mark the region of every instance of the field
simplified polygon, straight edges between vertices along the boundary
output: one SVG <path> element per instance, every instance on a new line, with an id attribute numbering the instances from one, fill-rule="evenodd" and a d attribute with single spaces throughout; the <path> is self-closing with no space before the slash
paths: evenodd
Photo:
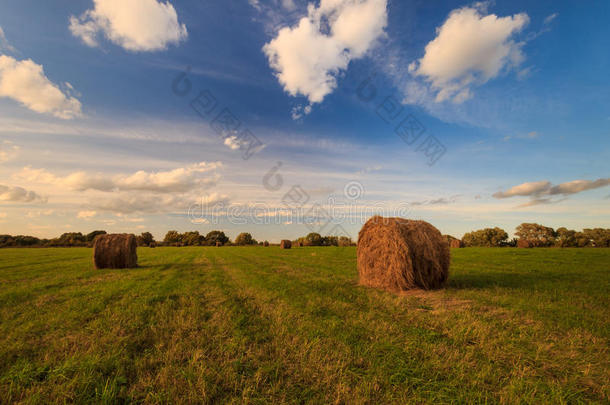
<path id="1" fill-rule="evenodd" d="M 93 271 L 90 249 L 0 249 L 0 402 L 184 403 L 388 403 L 455 402 L 478 403 L 608 403 L 610 399 L 609 315 L 610 299 L 610 249 L 453 249 L 450 282 L 445 290 L 397 295 L 357 285 L 356 248 L 299 248 L 286 251 L 275 248 L 139 248 L 139 269 Z"/>

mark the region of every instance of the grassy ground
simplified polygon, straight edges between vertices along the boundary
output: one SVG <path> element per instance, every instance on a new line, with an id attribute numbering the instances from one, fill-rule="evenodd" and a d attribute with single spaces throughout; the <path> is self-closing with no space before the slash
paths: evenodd
<path id="1" fill-rule="evenodd" d="M 610 289 L 610 249 L 453 249 L 452 273 L 448 287 L 442 291 L 397 295 L 357 286 L 355 248 L 301 248 L 284 251 L 274 248 L 175 248 L 139 249 L 139 269 L 93 271 L 90 249 L 0 249 L 0 402 L 69 402 L 114 403 L 121 402 L 258 403 L 267 402 L 362 403 L 455 402 L 480 403 L 608 403 L 610 399 L 609 319 Z"/>

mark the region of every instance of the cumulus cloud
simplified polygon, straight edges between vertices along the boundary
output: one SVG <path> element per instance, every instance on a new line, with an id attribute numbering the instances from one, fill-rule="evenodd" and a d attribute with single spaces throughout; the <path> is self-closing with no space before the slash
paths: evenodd
<path id="1" fill-rule="evenodd" d="M 263 50 L 268 59 L 270 67 L 276 72 L 276 77 L 286 92 L 293 96 L 301 95 L 306 96 L 311 104 L 320 102 L 336 88 L 338 74 L 347 67 L 351 60 L 363 57 L 383 34 L 387 23 L 387 0 L 321 0 L 319 6 L 309 5 L 307 16 L 300 19 L 296 26 L 280 28 L 275 38 L 264 46 Z"/>
<path id="2" fill-rule="evenodd" d="M 171 44 L 177 44 L 188 37 L 186 26 L 178 21 L 177 13 L 174 7 L 169 1 L 165 2 L 154 0 L 94 0 L 94 8 L 86 11 L 79 17 L 71 16 L 69 28 L 73 35 L 79 38 L 87 45 L 93 47 L 98 46 L 98 34 L 103 33 L 107 39 L 129 51 L 153 51 L 164 50 Z"/>
<path id="3" fill-rule="evenodd" d="M 535 205 L 556 203 L 564 200 L 553 200 L 553 196 L 560 195 L 565 196 L 603 187 L 610 185 L 610 178 L 601 178 L 596 180 L 576 180 L 562 183 L 557 185 L 553 185 L 548 181 L 528 182 L 513 187 L 507 190 L 494 193 L 493 197 L 500 199 L 518 196 L 526 196 L 531 197 L 531 201 L 518 207 L 527 207 Z"/>
<path id="4" fill-rule="evenodd" d="M 424 57 L 409 65 L 409 70 L 413 75 L 423 77 L 436 95 L 436 102 L 450 100 L 456 103 L 460 103 L 472 97 L 471 87 L 485 83 L 496 77 L 503 71 L 519 65 L 525 58 L 522 49 L 524 42 L 517 42 L 512 38 L 528 24 L 529 18 L 527 14 L 521 13 L 501 18 L 493 14 L 485 15 L 483 8 L 474 6 L 462 8 L 452 11 L 442 26 L 437 29 L 437 37 L 426 45 Z"/>
<path id="5" fill-rule="evenodd" d="M 192 165 L 167 171 L 155 172 L 138 171 L 132 174 L 122 174 L 111 176 L 100 174 L 94 174 L 81 171 L 72 173 L 66 176 L 57 176 L 44 169 L 36 169 L 26 166 L 16 177 L 32 182 L 56 185 L 76 191 L 94 190 L 107 192 L 118 191 L 147 191 L 155 193 L 182 193 L 211 186 L 218 181 L 219 176 L 215 171 L 222 166 L 220 162 L 201 162 Z"/>
<path id="6" fill-rule="evenodd" d="M 5 55 L 0 55 L 0 97 L 12 98 L 33 111 L 40 113 L 50 114 L 63 119 L 71 119 L 81 115 L 81 102 L 71 95 L 71 86 L 66 83 L 64 91 L 46 77 L 42 66 L 30 60 L 19 61 L 12 57 Z"/>
<path id="7" fill-rule="evenodd" d="M 15 186 L 10 186 L 0 185 L 0 202 L 13 202 L 36 203 L 43 203 L 47 200 L 33 191 L 29 191 L 21 187 Z"/>

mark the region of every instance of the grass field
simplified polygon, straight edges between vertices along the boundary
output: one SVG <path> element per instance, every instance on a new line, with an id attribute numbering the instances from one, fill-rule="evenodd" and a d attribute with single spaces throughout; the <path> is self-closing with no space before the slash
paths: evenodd
<path id="1" fill-rule="evenodd" d="M 388 403 L 455 402 L 478 403 L 608 403 L 610 399 L 609 315 L 610 299 L 610 249 L 453 249 L 450 282 L 445 290 L 398 295 L 357 286 L 356 248 L 299 248 L 286 251 L 275 248 L 139 248 L 139 269 L 94 271 L 90 249 L 0 249 L 0 402 L 46 403 L 50 402 L 239 403 Z"/>

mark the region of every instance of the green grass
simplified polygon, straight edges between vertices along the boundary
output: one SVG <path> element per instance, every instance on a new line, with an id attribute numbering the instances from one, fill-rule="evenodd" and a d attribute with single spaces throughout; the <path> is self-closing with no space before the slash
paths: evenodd
<path id="1" fill-rule="evenodd" d="M 139 269 L 93 271 L 90 249 L 0 249 L 0 403 L 111 403 L 132 402 L 155 403 L 425 403 L 608 403 L 610 399 L 609 321 L 610 293 L 610 249 L 453 249 L 452 272 L 447 288 L 433 292 L 416 292 L 397 295 L 357 285 L 355 248 L 299 248 L 286 251 L 275 248 L 192 248 L 139 249 Z"/>

